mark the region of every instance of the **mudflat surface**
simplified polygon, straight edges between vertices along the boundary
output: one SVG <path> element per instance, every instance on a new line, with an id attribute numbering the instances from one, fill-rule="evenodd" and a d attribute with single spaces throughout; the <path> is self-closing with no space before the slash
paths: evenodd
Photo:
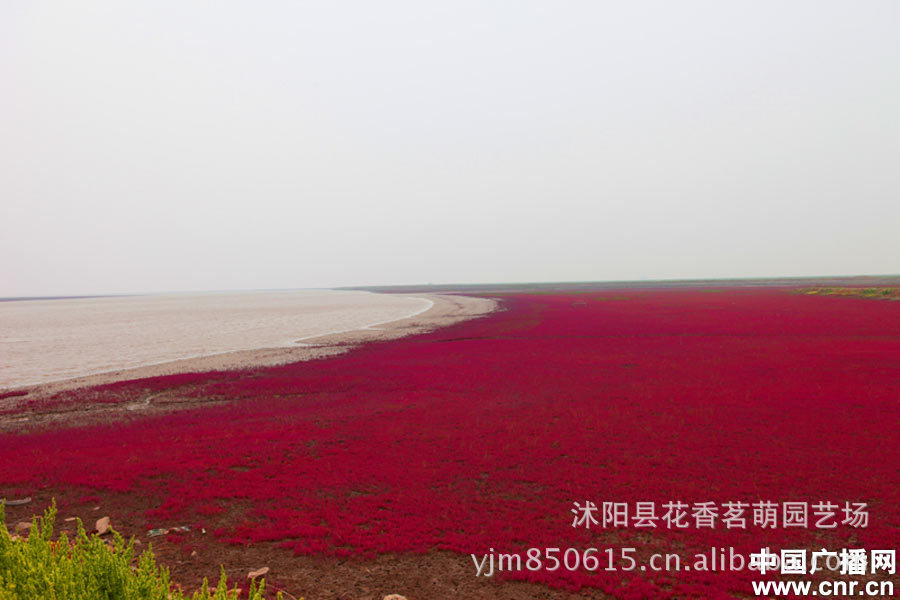
<path id="1" fill-rule="evenodd" d="M 268 348 L 222 353 L 72 378 L 0 392 L 0 431 L 21 431 L 44 427 L 63 427 L 117 419 L 127 419 L 205 405 L 222 403 L 220 399 L 186 397 L 166 386 L 116 402 L 106 401 L 107 386 L 120 382 L 183 374 L 241 370 L 319 359 L 344 353 L 359 345 L 375 341 L 384 341 L 422 333 L 484 315 L 496 309 L 498 304 L 491 299 L 458 295 L 415 295 L 416 300 L 427 300 L 432 306 L 419 314 L 369 327 L 305 338 L 302 346 Z M 71 395 L 78 390 L 85 390 L 82 394 Z"/>

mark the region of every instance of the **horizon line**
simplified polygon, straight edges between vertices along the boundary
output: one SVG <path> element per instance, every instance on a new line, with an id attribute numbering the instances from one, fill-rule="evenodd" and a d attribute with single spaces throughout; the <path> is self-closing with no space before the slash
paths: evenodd
<path id="1" fill-rule="evenodd" d="M 107 293 L 31 295 L 21 296 L 0 296 L 0 302 L 43 300 L 61 300 L 127 297 L 173 294 L 192 294 L 280 292 L 311 290 L 336 290 L 340 291 L 359 290 L 416 289 L 431 288 L 453 288 L 531 286 L 558 286 L 565 285 L 582 286 L 595 284 L 612 285 L 693 284 L 705 284 L 747 282 L 792 282 L 797 281 L 826 282 L 866 279 L 900 279 L 900 274 L 863 274 L 859 275 L 820 275 L 684 278 L 581 280 L 559 280 L 496 282 L 379 284 L 365 284 L 334 286 L 261 288 L 231 288 L 200 290 L 177 290 Z"/>

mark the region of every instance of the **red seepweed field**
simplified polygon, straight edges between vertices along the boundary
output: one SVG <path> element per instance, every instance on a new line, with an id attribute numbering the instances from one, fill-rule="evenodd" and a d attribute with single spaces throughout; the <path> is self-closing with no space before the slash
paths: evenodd
<path id="1" fill-rule="evenodd" d="M 729 546 L 747 555 L 762 548 L 897 549 L 900 541 L 900 304 L 889 300 L 798 294 L 778 289 L 659 289 L 501 295 L 501 311 L 424 335 L 364 346 L 337 357 L 276 367 L 139 380 L 62 394 L 52 402 L 75 406 L 86 399 L 125 403 L 159 391 L 220 403 L 156 417 L 0 436 L 0 495 L 38 494 L 74 503 L 80 498 L 133 497 L 147 522 L 168 526 L 186 523 L 207 527 L 214 543 L 271 547 L 273 552 L 367 560 L 376 554 L 425 555 L 437 551 L 457 552 L 477 577 L 470 554 L 526 552 L 527 548 L 598 548 L 601 567 L 495 573 L 495 581 L 526 580 L 554 589 L 623 598 L 751 597 L 750 580 L 766 579 L 755 572 L 623 571 L 620 549 L 634 546 L 639 565 L 653 553 L 692 554 Z M 752 524 L 753 503 L 808 502 L 810 514 L 807 527 L 783 527 L 780 509 L 776 528 Z M 747 527 L 726 527 L 719 514 L 712 527 L 697 527 L 695 504 L 747 502 Z M 635 527 L 632 517 L 638 503 L 654 503 L 657 517 L 675 500 L 687 504 L 686 526 Z M 627 504 L 627 525 L 602 525 L 603 501 Z M 823 501 L 837 504 L 834 528 L 816 528 L 812 506 Z M 573 503 L 596 502 L 598 523 L 573 527 Z M 867 526 L 843 522 L 845 503 L 866 503 Z M 617 559 L 615 572 L 606 570 L 608 547 Z M 164 543 L 185 543 L 177 535 Z"/>

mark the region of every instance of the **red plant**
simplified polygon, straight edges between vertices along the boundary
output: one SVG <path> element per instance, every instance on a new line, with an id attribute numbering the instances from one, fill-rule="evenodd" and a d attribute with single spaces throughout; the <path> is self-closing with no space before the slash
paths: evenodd
<path id="1" fill-rule="evenodd" d="M 78 402 L 81 393 L 121 403 L 144 391 L 184 385 L 187 395 L 240 399 L 234 403 L 112 425 L 0 437 L 0 455 L 18 458 L 0 462 L 1 485 L 122 491 L 161 499 L 152 516 L 178 522 L 216 514 L 229 500 L 248 507 L 240 525 L 214 534 L 237 545 L 276 540 L 295 553 L 336 555 L 447 550 L 461 553 L 512 552 L 534 547 L 635 547 L 644 552 L 708 552 L 710 547 L 733 547 L 747 554 L 764 548 L 897 548 L 900 510 L 900 305 L 853 298 L 795 295 L 776 290 L 733 290 L 715 294 L 680 289 L 504 296 L 504 311 L 417 337 L 371 345 L 329 359 L 269 368 L 127 382 L 60 396 L 57 401 Z M 868 527 L 705 529 L 572 528 L 570 508 L 584 500 L 626 502 L 760 502 L 866 502 L 870 516 Z M 748 595 L 755 572 L 605 572 L 565 571 L 503 574 L 568 589 L 596 587 L 622 598 Z"/>

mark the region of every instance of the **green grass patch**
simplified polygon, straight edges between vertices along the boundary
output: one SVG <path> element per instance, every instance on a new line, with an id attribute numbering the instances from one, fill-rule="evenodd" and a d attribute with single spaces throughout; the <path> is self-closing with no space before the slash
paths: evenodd
<path id="1" fill-rule="evenodd" d="M 874 287 L 864 288 L 842 287 L 816 287 L 812 288 L 802 288 L 794 292 L 810 295 L 846 296 L 879 299 L 883 299 L 900 300 L 900 288 L 896 287 Z"/>
<path id="2" fill-rule="evenodd" d="M 211 588 L 205 579 L 201 589 L 188 596 L 170 582 L 167 569 L 156 564 L 150 547 L 139 556 L 135 555 L 133 538 L 127 542 L 112 529 L 108 539 L 86 533 L 81 520 L 77 521 L 77 532 L 70 540 L 65 532 L 53 541 L 53 535 L 56 512 L 55 502 L 41 516 L 33 518 L 28 537 L 11 536 L 6 526 L 4 505 L 0 502 L 0 600 L 237 600 L 240 591 L 235 587 L 229 590 L 224 570 L 215 588 Z M 265 581 L 250 581 L 249 600 L 263 600 Z"/>

